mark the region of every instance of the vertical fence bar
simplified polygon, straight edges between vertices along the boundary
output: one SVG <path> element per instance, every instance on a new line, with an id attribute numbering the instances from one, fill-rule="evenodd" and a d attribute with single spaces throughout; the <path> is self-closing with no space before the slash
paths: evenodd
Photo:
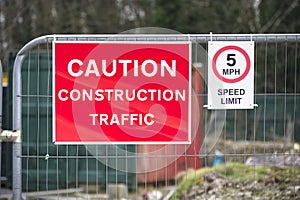
<path id="1" fill-rule="evenodd" d="M 0 59 L 0 81 L 1 79 L 0 84 L 0 130 L 2 130 L 2 101 L 3 99 L 2 100 L 3 90 L 3 81 L 2 83 L 3 79 L 3 74 L 2 63 Z M 0 158 L 1 158 L 1 154 L 0 153 Z M 1 163 L 1 159 L 0 160 L 0 165 Z M 0 144 L 1 146 L 1 141 Z M 0 150 L 1 152 L 1 147 Z M 1 176 L 1 172 L 0 174 Z"/>
<path id="2" fill-rule="evenodd" d="M 13 78 L 13 130 L 21 130 L 22 118 L 22 102 L 21 95 L 22 91 L 21 78 L 21 66 L 25 56 L 23 55 L 17 55 L 14 63 Z M 21 137 L 18 141 L 13 142 L 13 199 L 16 200 L 21 199 L 22 193 L 22 165 L 21 161 L 22 149 Z"/>
<path id="3" fill-rule="evenodd" d="M 2 130 L 2 103 L 3 87 L 2 83 L 3 79 L 3 73 L 1 59 L 0 62 L 0 133 Z M 1 183 L 2 169 L 1 171 L 2 167 L 2 143 L 0 140 L 0 186 L 1 188 Z"/>

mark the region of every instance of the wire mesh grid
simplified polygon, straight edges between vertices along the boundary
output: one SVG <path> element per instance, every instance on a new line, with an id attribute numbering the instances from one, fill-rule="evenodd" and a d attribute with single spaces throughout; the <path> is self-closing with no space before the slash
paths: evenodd
<path id="1" fill-rule="evenodd" d="M 258 35 L 254 38 L 255 42 L 255 102 L 259 106 L 252 110 L 209 110 L 200 108 L 200 122 L 192 122 L 200 124 L 197 141 L 189 145 L 167 145 L 162 152 L 152 155 L 139 154 L 139 152 L 150 152 L 157 149 L 157 145 L 91 145 L 87 148 L 83 145 L 56 145 L 52 143 L 52 51 L 51 40 L 30 49 L 22 67 L 22 141 L 22 188 L 24 196 L 28 198 L 51 198 L 58 199 L 62 198 L 93 199 L 150 199 L 300 199 L 300 156 L 299 149 L 300 135 L 298 134 L 300 127 L 299 115 L 300 107 L 298 73 L 299 54 L 298 45 L 299 37 L 284 35 Z M 197 68 L 202 78 L 194 80 L 194 88 L 200 86 L 196 95 L 200 102 L 201 106 L 206 103 L 208 87 L 206 83 L 207 77 L 207 56 L 201 53 L 207 49 L 207 41 L 211 39 L 222 40 L 247 40 L 251 38 L 244 35 L 211 37 L 199 35 L 194 37 L 188 36 L 164 37 L 148 36 L 133 36 L 114 38 L 110 40 L 148 41 L 193 39 L 192 54 L 193 65 L 202 64 Z M 154 165 L 158 170 L 141 173 L 136 173 L 143 165 L 147 166 Z M 80 40 L 104 40 L 109 38 L 89 37 L 80 37 Z M 64 36 L 57 39 L 64 40 L 79 40 L 75 37 Z M 173 159 L 172 164 L 168 163 L 168 159 Z M 161 163 L 165 163 L 163 168 L 159 167 Z M 89 149 L 95 152 L 92 156 Z"/>

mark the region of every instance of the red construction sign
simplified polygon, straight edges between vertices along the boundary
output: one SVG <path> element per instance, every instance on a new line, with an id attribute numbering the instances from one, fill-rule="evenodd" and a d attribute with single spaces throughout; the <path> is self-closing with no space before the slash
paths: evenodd
<path id="1" fill-rule="evenodd" d="M 168 143 L 190 143 L 191 137 L 190 109 L 191 79 L 190 49 L 191 45 L 187 42 L 161 43 L 117 42 L 68 42 L 54 41 L 53 47 L 53 141 L 58 144 L 101 143 L 143 143 L 148 144 L 157 143 L 161 144 Z"/>

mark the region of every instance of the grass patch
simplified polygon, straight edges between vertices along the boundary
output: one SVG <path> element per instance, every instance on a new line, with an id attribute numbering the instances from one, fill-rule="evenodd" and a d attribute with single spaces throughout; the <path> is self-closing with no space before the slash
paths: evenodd
<path id="1" fill-rule="evenodd" d="M 181 180 L 179 183 L 176 191 L 171 198 L 172 200 L 181 199 L 184 195 L 189 193 L 194 186 L 202 186 L 205 181 L 205 175 L 209 173 L 216 173 L 224 179 L 229 182 L 231 181 L 236 183 L 241 182 L 254 182 L 252 181 L 265 182 L 270 181 L 275 183 L 281 183 L 284 185 L 287 183 L 291 183 L 290 185 L 300 185 L 300 166 L 283 168 L 280 168 L 268 166 L 255 166 L 247 165 L 240 163 L 236 163 L 232 162 L 213 167 L 202 168 L 198 170 L 188 170 L 186 173 L 181 175 Z"/>

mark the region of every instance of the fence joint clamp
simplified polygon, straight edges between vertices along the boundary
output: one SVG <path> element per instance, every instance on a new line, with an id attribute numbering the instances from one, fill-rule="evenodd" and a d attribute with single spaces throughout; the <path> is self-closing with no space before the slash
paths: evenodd
<path id="1" fill-rule="evenodd" d="M 20 143 L 21 141 L 21 131 L 19 130 L 1 130 L 0 135 L 0 142 L 13 142 Z"/>

